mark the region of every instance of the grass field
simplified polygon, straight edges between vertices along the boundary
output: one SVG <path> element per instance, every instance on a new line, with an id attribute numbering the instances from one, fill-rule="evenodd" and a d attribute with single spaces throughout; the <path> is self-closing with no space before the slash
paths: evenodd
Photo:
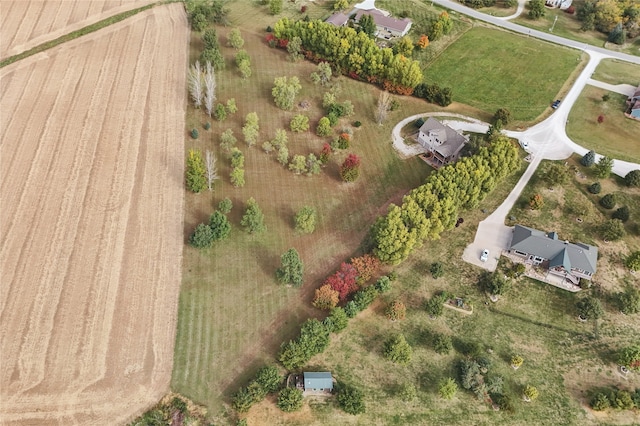
<path id="1" fill-rule="evenodd" d="M 465 103 L 485 111 L 492 112 L 502 107 L 508 108 L 516 121 L 532 121 L 541 115 L 556 96 L 580 61 L 580 56 L 574 51 L 525 37 L 516 36 L 507 32 L 481 27 L 476 27 L 466 33 L 455 43 L 446 49 L 426 70 L 425 77 L 428 81 L 452 87 L 454 100 Z"/>
<path id="2" fill-rule="evenodd" d="M 577 143 L 586 148 L 595 150 L 599 154 L 608 155 L 614 158 L 640 163 L 640 140 L 638 136 L 640 129 L 640 122 L 626 118 L 623 113 L 626 108 L 626 96 L 611 92 L 592 86 L 587 85 L 574 105 L 570 113 L 567 125 L 567 135 Z M 602 99 L 602 95 L 609 93 L 610 98 L 606 103 Z M 601 123 L 597 123 L 598 115 L 603 115 L 605 120 Z"/>
<path id="3" fill-rule="evenodd" d="M 219 103 L 235 97 L 240 111 L 220 123 L 189 107 L 185 132 L 186 148 L 212 149 L 218 157 L 219 180 L 212 193 L 186 194 L 185 241 L 198 223 L 205 222 L 223 197 L 231 198 L 235 206 L 229 216 L 233 226 L 231 237 L 209 250 L 200 251 L 185 246 L 172 389 L 208 406 L 211 420 L 223 424 L 231 422 L 230 398 L 266 362 L 272 362 L 281 343 L 297 335 L 299 324 L 306 318 L 323 315 L 309 305 L 314 289 L 343 261 L 358 254 L 358 247 L 374 219 L 386 210 L 388 202 L 399 202 L 405 192 L 421 183 L 431 170 L 417 159 L 401 161 L 392 150 L 390 136 L 392 125 L 408 115 L 442 109 L 410 97 L 398 98 L 400 106 L 381 127 L 374 123 L 373 116 L 379 91 L 376 87 L 340 77 L 340 100 L 350 99 L 355 107 L 355 116 L 343 121 L 338 129 L 358 119 L 364 125 L 355 131 L 351 151 L 363 157 L 361 177 L 355 184 L 346 185 L 339 181 L 338 167 L 347 152 L 338 152 L 319 177 L 295 176 L 262 151 L 260 144 L 272 138 L 277 128 L 286 128 L 293 114 L 300 112 L 310 116 L 311 131 L 300 135 L 288 134 L 290 155 L 316 152 L 331 138 L 317 138 L 313 131 L 322 114 L 321 97 L 326 89 L 313 86 L 308 77 L 315 67 L 307 62 L 290 63 L 285 52 L 268 48 L 264 43 L 264 29 L 278 19 L 265 14 L 266 8 L 254 2 L 231 2 L 231 24 L 239 24 L 253 65 L 253 76 L 247 80 L 241 79 L 233 63 L 234 49 L 223 47 L 228 69 L 217 73 Z M 502 186 L 475 211 L 465 213 L 465 226 L 451 232 L 442 241 L 428 245 L 400 268 L 401 280 L 393 294 L 405 293 L 416 316 L 415 327 L 422 321 L 418 307 L 425 295 L 439 289 L 473 283 L 478 271 L 450 259 L 459 259 L 464 244 L 473 239 L 476 223 L 494 209 L 499 205 L 516 181 L 515 177 Z M 295 424 L 299 421 L 320 424 L 327 422 L 381 424 L 376 415 L 388 421 L 391 415 L 382 411 L 382 399 L 376 399 L 380 407 L 362 418 L 349 418 L 330 406 L 315 403 L 290 416 L 284 415 L 270 402 L 258 405 L 250 411 L 251 424 Z M 218 135 L 227 128 L 232 128 L 245 155 L 247 185 L 240 189 L 229 184 L 229 160 L 218 148 Z M 295 247 L 306 263 L 305 285 L 299 290 L 277 286 L 274 277 L 280 255 L 290 247 Z M 285 112 L 275 108 L 270 95 L 274 77 L 299 76 L 303 88 L 296 101 L 309 100 L 309 109 Z M 267 232 L 253 236 L 246 234 L 239 224 L 248 197 L 255 198 L 265 213 Z M 304 236 L 294 234 L 292 220 L 296 211 L 304 205 L 311 205 L 319 211 L 319 224 L 315 234 Z M 260 137 L 257 145 L 250 148 L 243 142 L 241 127 L 246 114 L 256 111 L 260 119 Z M 450 277 L 441 283 L 423 282 L 425 265 L 436 258 L 445 261 Z M 454 102 L 447 110 L 487 119 L 488 112 L 505 105 L 466 105 Z M 363 343 L 362 354 L 368 351 L 366 340 L 356 338 L 366 327 L 378 327 L 378 322 L 358 324 L 356 319 L 353 329 L 331 345 L 350 340 L 350 336 Z M 311 17 L 327 17 L 330 2 L 315 2 L 307 10 Z M 301 17 L 293 3 L 285 2 L 284 16 Z M 192 34 L 192 61 L 198 56 L 201 42 Z M 217 27 L 220 43 L 225 47 L 228 28 Z M 200 138 L 194 141 L 188 137 L 188 130 L 199 128 Z M 349 377 L 351 365 L 344 364 L 337 371 Z M 569 306 L 561 293 L 553 306 Z M 471 333 L 477 332 L 471 325 L 460 323 L 459 327 Z M 425 386 L 421 391 L 431 401 L 436 400 Z M 211 120 L 212 128 L 206 132 L 201 125 Z M 549 98 L 553 97 L 565 80 L 561 79 Z M 545 99 L 543 108 L 536 108 L 535 117 L 549 104 Z M 313 364 L 331 367 L 319 358 Z M 345 360 L 360 361 L 345 352 Z M 470 284 L 464 294 L 475 295 Z M 464 33 L 467 24 L 460 24 L 460 34 Z M 361 315 L 377 318 L 371 311 Z M 431 356 L 425 347 L 425 362 Z M 572 410 L 569 403 L 562 402 L 562 406 Z M 554 378 L 555 387 L 562 378 Z M 541 296 L 533 293 L 531 301 Z"/>
<path id="4" fill-rule="evenodd" d="M 640 83 L 640 65 L 625 62 L 614 59 L 603 59 L 598 65 L 595 72 L 592 77 L 593 79 L 603 81 L 610 84 L 627 84 L 636 85 Z"/>
<path id="5" fill-rule="evenodd" d="M 277 128 L 285 128 L 296 111 L 286 112 L 277 109 L 272 102 L 270 93 L 274 77 L 300 75 L 303 89 L 297 101 L 308 100 L 312 106 L 304 112 L 310 117 L 312 131 L 321 117 L 321 97 L 325 90 L 312 85 L 308 76 L 316 66 L 308 62 L 290 63 L 284 51 L 269 49 L 262 41 L 262 35 L 243 30 L 247 50 L 254 65 L 254 75 L 246 81 L 241 79 L 233 65 L 234 50 L 223 47 L 228 69 L 218 73 L 218 100 L 223 102 L 234 96 L 240 111 L 221 123 L 211 119 L 212 129 L 206 132 L 201 125 L 206 121 L 203 112 L 190 109 L 187 115 L 187 129 L 200 128 L 200 139 L 188 140 L 186 148 L 212 149 L 217 154 L 221 180 L 216 183 L 214 192 L 186 195 L 185 236 L 189 235 L 198 223 L 206 221 L 221 198 L 230 197 L 235 205 L 229 217 L 234 227 L 230 239 L 205 252 L 185 247 L 177 342 L 172 385 L 174 389 L 208 406 L 217 420 L 224 416 L 224 403 L 265 361 L 274 357 L 281 342 L 295 336 L 300 321 L 320 313 L 309 307 L 312 293 L 324 277 L 332 272 L 341 262 L 357 253 L 359 243 L 375 218 L 386 209 L 385 205 L 391 200 L 398 202 L 404 193 L 422 182 L 431 170 L 418 159 L 400 161 L 392 150 L 390 136 L 392 126 L 404 116 L 435 109 L 428 104 L 415 98 L 399 98 L 401 106 L 382 127 L 374 123 L 373 116 L 378 89 L 373 86 L 342 78 L 340 100 L 350 99 L 355 105 L 355 116 L 343 122 L 359 120 L 364 124 L 355 130 L 352 148 L 347 151 L 363 156 L 361 178 L 353 185 L 341 184 L 337 168 L 347 152 L 338 153 L 319 177 L 294 176 L 259 148 L 264 140 L 272 139 Z M 240 190 L 229 185 L 229 160 L 218 150 L 218 134 L 231 127 L 245 156 L 247 185 Z M 283 288 L 276 284 L 274 277 L 281 253 L 294 246 L 300 253 L 306 265 L 305 285 L 299 290 Z M 239 226 L 245 200 L 254 196 L 266 215 L 267 232 L 257 236 L 249 236 Z M 293 232 L 293 214 L 304 205 L 314 206 L 318 210 L 320 221 L 316 233 L 301 237 Z M 328 138 L 319 138 L 311 131 L 301 135 L 288 134 L 290 155 L 317 152 Z M 260 143 L 250 149 L 243 141 L 241 127 L 245 114 L 256 111 L 260 119 Z M 218 28 L 219 39 L 224 46 L 227 28 Z"/>

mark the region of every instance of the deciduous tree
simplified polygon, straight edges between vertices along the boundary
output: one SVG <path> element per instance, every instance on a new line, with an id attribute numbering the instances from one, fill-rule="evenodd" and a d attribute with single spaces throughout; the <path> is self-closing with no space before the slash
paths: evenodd
<path id="1" fill-rule="evenodd" d="M 306 157 L 302 155 L 294 155 L 289 164 L 289 170 L 293 171 L 296 174 L 301 174 L 306 172 L 307 171 L 306 166 Z"/>
<path id="2" fill-rule="evenodd" d="M 343 163 L 341 167 L 340 172 L 341 177 L 344 182 L 354 182 L 359 177 L 360 159 L 356 154 L 349 154 Z"/>
<path id="3" fill-rule="evenodd" d="M 208 149 L 205 154 L 207 187 L 210 192 L 212 190 L 212 186 L 215 180 L 219 178 L 217 173 L 216 160 L 215 155 Z"/>
<path id="4" fill-rule="evenodd" d="M 393 321 L 402 320 L 406 317 L 406 307 L 404 303 L 398 300 L 396 300 L 389 304 L 385 312 L 387 318 Z"/>
<path id="5" fill-rule="evenodd" d="M 357 280 L 360 285 L 363 285 L 369 281 L 378 270 L 380 266 L 380 260 L 377 258 L 369 254 L 364 254 L 363 256 L 357 257 L 351 259 L 351 263 L 356 269 L 358 276 Z"/>
<path id="6" fill-rule="evenodd" d="M 283 0 L 269 0 L 269 10 L 272 15 L 276 15 L 280 13 L 281 13 L 283 5 Z"/>
<path id="7" fill-rule="evenodd" d="M 538 19 L 544 16 L 545 16 L 545 9 L 544 0 L 530 0 L 529 3 L 529 11 L 528 16 L 532 19 Z"/>
<path id="8" fill-rule="evenodd" d="M 294 76 L 289 78 L 285 77 L 277 77 L 274 81 L 274 86 L 272 90 L 272 94 L 275 104 L 280 108 L 284 110 L 289 110 L 293 109 L 295 98 L 301 89 L 301 86 L 298 78 Z"/>
<path id="9" fill-rule="evenodd" d="M 631 270 L 634 271 L 640 271 L 640 251 L 636 251 L 632 253 L 625 259 L 625 266 Z"/>
<path id="10" fill-rule="evenodd" d="M 259 133 L 259 119 L 256 112 L 252 112 L 246 115 L 245 124 L 242 129 L 243 134 L 246 142 L 249 146 L 253 146 L 257 141 Z"/>
<path id="11" fill-rule="evenodd" d="M 458 388 L 457 384 L 453 378 L 449 377 L 441 380 L 438 386 L 438 392 L 441 398 L 448 400 L 453 399 L 456 393 Z"/>
<path id="12" fill-rule="evenodd" d="M 595 173 L 598 178 L 604 179 L 609 177 L 613 166 L 613 159 L 605 155 L 600 158 L 596 165 L 595 169 Z"/>
<path id="13" fill-rule="evenodd" d="M 189 69 L 188 78 L 188 82 L 189 90 L 192 100 L 196 109 L 201 107 L 204 93 L 203 90 L 203 79 L 201 67 L 200 62 L 196 61 Z"/>
<path id="14" fill-rule="evenodd" d="M 245 184 L 245 170 L 242 168 L 237 167 L 239 168 L 232 168 L 231 172 L 230 173 L 230 180 L 231 182 L 234 187 L 243 187 Z"/>
<path id="15" fill-rule="evenodd" d="M 232 129 L 227 129 L 221 134 L 220 139 L 220 145 L 224 152 L 230 153 L 235 146 L 237 140 L 233 134 Z"/>
<path id="16" fill-rule="evenodd" d="M 358 287 L 356 282 L 357 276 L 357 271 L 353 265 L 343 262 L 339 270 L 325 280 L 325 284 L 329 284 L 335 291 L 338 291 L 340 300 L 345 300 L 348 296 L 350 294 L 356 291 Z"/>
<path id="17" fill-rule="evenodd" d="M 600 302 L 598 299 L 592 296 L 588 296 L 579 300 L 576 304 L 579 316 L 585 319 L 592 319 L 596 320 L 603 315 L 604 311 Z"/>
<path id="18" fill-rule="evenodd" d="M 211 117 L 213 112 L 213 108 L 216 98 L 215 90 L 216 88 L 215 74 L 211 62 L 207 61 L 205 65 L 205 70 L 203 78 L 204 82 L 204 100 L 205 110 L 208 116 Z"/>
<path id="19" fill-rule="evenodd" d="M 629 346 L 621 349 L 618 354 L 618 360 L 619 364 L 624 366 L 631 370 L 640 371 L 640 345 L 636 344 Z"/>
<path id="20" fill-rule="evenodd" d="M 329 84 L 331 80 L 332 75 L 332 71 L 331 66 L 328 62 L 320 62 L 317 66 L 316 70 L 311 75 L 311 79 L 315 84 L 319 84 L 325 86 Z"/>
<path id="21" fill-rule="evenodd" d="M 201 151 L 196 149 L 190 149 L 188 153 L 186 171 L 186 181 L 188 189 L 196 193 L 203 191 L 207 186 L 206 173 L 205 166 Z"/>
<path id="22" fill-rule="evenodd" d="M 211 215 L 209 225 L 212 231 L 213 241 L 222 240 L 228 238 L 231 230 L 231 225 L 228 220 L 225 214 L 221 212 L 217 211 Z"/>
<path id="23" fill-rule="evenodd" d="M 621 239 L 625 234 L 624 225 L 621 220 L 617 219 L 611 219 L 606 221 L 602 224 L 600 229 L 602 237 L 606 240 L 611 241 L 615 241 Z"/>
<path id="24" fill-rule="evenodd" d="M 189 237 L 189 242 L 193 247 L 200 248 L 204 248 L 211 247 L 215 239 L 212 229 L 208 225 L 201 223 L 195 229 L 194 233 Z"/>
<path id="25" fill-rule="evenodd" d="M 296 411 L 302 408 L 303 402 L 303 393 L 300 389 L 287 387 L 280 391 L 277 402 L 277 406 L 284 412 L 291 412 Z"/>
<path id="26" fill-rule="evenodd" d="M 302 114 L 296 114 L 292 119 L 290 123 L 290 128 L 292 132 L 297 133 L 306 132 L 309 128 L 309 118 Z"/>
<path id="27" fill-rule="evenodd" d="M 376 122 L 381 125 L 387 118 L 391 102 L 391 97 L 387 91 L 382 91 L 379 95 L 375 116 Z"/>
<path id="28" fill-rule="evenodd" d="M 240 30 L 238 28 L 234 28 L 229 32 L 228 37 L 228 42 L 229 46 L 234 48 L 236 49 L 240 49 L 242 48 L 244 44 L 244 40 L 242 37 Z"/>
<path id="29" fill-rule="evenodd" d="M 326 310 L 330 310 L 333 308 L 335 308 L 339 301 L 339 295 L 338 291 L 334 290 L 329 284 L 324 284 L 319 288 L 315 290 L 315 296 L 312 303 L 315 308 Z"/>
<path id="30" fill-rule="evenodd" d="M 322 137 L 327 136 L 331 133 L 331 125 L 328 117 L 322 117 L 319 121 L 318 125 L 316 129 L 316 133 L 317 135 Z"/>
<path id="31" fill-rule="evenodd" d="M 297 212 L 294 218 L 295 227 L 295 231 L 306 234 L 312 233 L 315 229 L 317 218 L 317 210 L 310 206 L 305 206 Z"/>
<path id="32" fill-rule="evenodd" d="M 358 389 L 354 387 L 343 384 L 340 384 L 337 397 L 338 404 L 342 410 L 349 414 L 355 415 L 364 413 L 366 409 L 363 398 L 363 393 Z"/>
<path id="33" fill-rule="evenodd" d="M 247 202 L 246 205 L 247 206 L 244 214 L 241 220 L 241 225 L 250 233 L 258 233 L 264 231 L 266 228 L 264 222 L 264 215 L 261 210 L 256 201 L 252 196 Z"/>

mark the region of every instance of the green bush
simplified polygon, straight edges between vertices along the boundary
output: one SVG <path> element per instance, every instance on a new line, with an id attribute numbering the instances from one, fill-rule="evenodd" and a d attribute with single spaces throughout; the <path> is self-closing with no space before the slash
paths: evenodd
<path id="1" fill-rule="evenodd" d="M 353 124 L 353 126 L 357 128 L 361 127 L 362 123 L 359 121 L 354 121 Z"/>
<path id="2" fill-rule="evenodd" d="M 583 166 L 588 167 L 592 167 L 595 162 L 595 153 L 593 150 L 589 150 L 581 159 L 580 162 Z"/>
<path id="3" fill-rule="evenodd" d="M 588 191 L 593 194 L 599 194 L 601 191 L 601 185 L 599 182 L 595 182 L 588 186 Z"/>
<path id="4" fill-rule="evenodd" d="M 191 137 L 194 139 L 198 139 L 199 135 L 199 133 L 197 129 L 193 128 L 191 131 Z"/>
<path id="5" fill-rule="evenodd" d="M 283 377 L 276 366 L 270 365 L 269 366 L 265 366 L 258 371 L 256 375 L 255 381 L 262 386 L 262 387 L 267 393 L 271 393 L 277 391 L 283 383 Z"/>
<path id="6" fill-rule="evenodd" d="M 277 402 L 277 406 L 284 412 L 291 412 L 299 410 L 303 404 L 303 394 L 301 390 L 294 388 L 285 388 L 280 391 Z"/>
<path id="7" fill-rule="evenodd" d="M 623 206 L 619 208 L 612 214 L 612 218 L 622 220 L 620 221 L 625 222 L 629 219 L 630 213 L 629 209 L 627 206 Z"/>
<path id="8" fill-rule="evenodd" d="M 211 246 L 215 240 L 214 233 L 210 226 L 205 224 L 201 223 L 196 228 L 193 234 L 190 236 L 189 241 L 190 245 L 197 248 L 207 248 Z"/>
<path id="9" fill-rule="evenodd" d="M 627 186 L 634 187 L 640 187 L 640 169 L 636 169 L 629 172 L 625 177 L 625 182 Z"/>
<path id="10" fill-rule="evenodd" d="M 360 311 L 357 304 L 353 301 L 349 301 L 345 306 L 344 310 L 348 318 L 354 318 Z"/>
<path id="11" fill-rule="evenodd" d="M 358 291 L 354 296 L 353 300 L 359 310 L 362 311 L 368 307 L 375 299 L 378 294 L 377 290 L 376 290 L 375 286 L 368 286 Z"/>
<path id="12" fill-rule="evenodd" d="M 383 276 L 379 278 L 375 284 L 375 288 L 379 293 L 383 293 L 387 292 L 391 290 L 391 281 L 388 276 Z"/>
<path id="13" fill-rule="evenodd" d="M 452 340 L 450 336 L 441 334 L 438 334 L 434 339 L 434 349 L 436 353 L 444 355 L 449 354 L 453 347 Z"/>
<path id="14" fill-rule="evenodd" d="M 440 262 L 434 262 L 430 267 L 430 272 L 433 278 L 436 279 L 443 276 L 444 274 L 444 268 L 442 263 Z"/>
<path id="15" fill-rule="evenodd" d="M 612 209 L 616 204 L 616 198 L 614 194 L 607 194 L 600 199 L 599 204 L 603 207 L 607 209 Z"/>
<path id="16" fill-rule="evenodd" d="M 337 400 L 338 404 L 342 410 L 350 414 L 355 415 L 360 414 L 365 412 L 365 405 L 363 399 L 363 393 L 358 389 L 354 387 L 342 384 L 338 387 Z"/>
<path id="17" fill-rule="evenodd" d="M 596 411 L 603 411 L 610 407 L 611 403 L 607 395 L 603 392 L 597 392 L 592 398 L 590 402 L 591 408 Z"/>
<path id="18" fill-rule="evenodd" d="M 343 330 L 348 326 L 348 322 L 349 318 L 346 313 L 344 309 L 340 307 L 336 307 L 331 310 L 331 314 L 328 318 L 332 320 L 332 332 L 337 333 Z"/>
<path id="19" fill-rule="evenodd" d="M 209 130 L 211 128 L 211 124 L 210 122 L 206 122 L 203 127 L 204 127 L 205 130 Z"/>

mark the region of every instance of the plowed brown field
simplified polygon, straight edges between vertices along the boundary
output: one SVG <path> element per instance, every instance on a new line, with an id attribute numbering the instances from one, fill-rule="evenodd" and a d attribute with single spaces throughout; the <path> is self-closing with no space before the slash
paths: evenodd
<path id="1" fill-rule="evenodd" d="M 71 32 L 116 14 L 152 3 L 157 0 L 56 0 L 51 1 L 5 0 L 0 0 L 0 28 L 2 28 L 2 37 L 0 37 L 0 59 L 4 59 Z"/>
<path id="2" fill-rule="evenodd" d="M 187 67 L 188 27 L 182 4 L 156 7 L 102 30 L 0 69 L 0 352 L 0 424 L 116 424 L 125 422 L 158 400 L 167 391 L 171 374 L 179 289 L 181 278 L 184 156 L 185 72 Z"/>

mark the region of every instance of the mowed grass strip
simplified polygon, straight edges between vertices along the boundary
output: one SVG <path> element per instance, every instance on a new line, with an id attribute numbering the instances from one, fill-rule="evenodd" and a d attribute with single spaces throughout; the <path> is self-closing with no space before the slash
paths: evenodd
<path id="1" fill-rule="evenodd" d="M 339 101 L 352 100 L 356 115 L 340 122 L 334 134 L 355 120 L 362 121 L 362 127 L 354 130 L 352 148 L 336 153 L 318 177 L 297 176 L 276 162 L 274 154 L 268 155 L 261 148 L 262 143 L 273 138 L 278 128 L 288 129 L 290 119 L 299 112 L 310 117 L 310 131 L 303 134 L 288 133 L 290 155 L 316 153 L 332 138 L 318 138 L 314 130 L 322 114 L 322 94 L 329 89 L 312 85 L 309 76 L 316 66 L 306 61 L 291 63 L 285 51 L 268 48 L 258 28 L 241 29 L 252 64 L 253 76 L 246 80 L 241 79 L 233 60 L 236 51 L 225 46 L 229 28 L 217 27 L 218 34 L 228 68 L 216 73 L 218 86 L 217 103 L 234 97 L 240 111 L 223 122 L 209 118 L 201 111 L 188 108 L 185 148 L 209 149 L 216 153 L 220 178 L 212 192 L 185 195 L 185 241 L 198 223 L 207 221 L 221 199 L 229 197 L 235 206 L 229 216 L 233 227 L 230 238 L 205 251 L 184 247 L 183 274 L 172 388 L 209 407 L 213 420 L 222 418 L 230 398 L 266 362 L 273 362 L 281 343 L 296 336 L 301 322 L 310 317 L 323 314 L 311 307 L 313 292 L 340 263 L 358 254 L 358 249 L 369 227 L 390 201 L 400 202 L 403 194 L 422 183 L 431 170 L 419 159 L 399 160 L 391 145 L 391 128 L 404 116 L 437 109 L 421 100 L 409 97 L 398 98 L 400 106 L 381 127 L 373 119 L 379 88 L 342 77 L 338 81 L 340 88 Z M 235 188 L 229 183 L 230 160 L 219 148 L 219 135 L 228 128 L 232 129 L 245 156 L 246 184 L 244 188 Z M 305 263 L 305 283 L 301 289 L 286 288 L 276 284 L 275 271 L 280 263 L 280 255 L 292 247 L 296 248 Z M 303 87 L 293 111 L 287 112 L 278 109 L 272 101 L 271 90 L 274 78 L 281 76 L 298 76 Z M 248 197 L 254 197 L 265 214 L 266 233 L 249 236 L 239 225 Z M 293 218 L 296 212 L 307 204 L 318 210 L 319 221 L 316 232 L 310 235 L 298 235 L 293 230 Z M 343 184 L 339 177 L 339 165 L 350 151 L 362 157 L 361 177 L 355 184 Z M 245 115 L 255 111 L 259 116 L 260 136 L 257 146 L 247 147 L 241 131 Z M 193 127 L 199 129 L 200 139 L 194 140 L 187 135 Z M 310 102 L 307 109 L 298 108 L 298 103 L 303 100 Z M 192 45 L 199 45 L 199 35 L 193 34 Z M 211 130 L 204 130 L 203 124 L 211 121 Z"/>
<path id="2" fill-rule="evenodd" d="M 636 85 L 640 84 L 640 65 L 634 64 L 613 59 L 603 59 L 598 65 L 592 77 L 593 79 L 605 82 L 613 85 L 626 84 Z"/>
<path id="3" fill-rule="evenodd" d="M 566 128 L 568 136 L 574 141 L 585 148 L 593 150 L 600 154 L 609 156 L 613 158 L 640 163 L 640 122 L 624 116 L 626 96 L 595 87 L 587 85 L 582 92 L 571 110 Z M 606 102 L 601 99 L 606 93 L 611 97 Z M 605 120 L 598 124 L 598 118 L 601 114 Z"/>
<path id="4" fill-rule="evenodd" d="M 511 33 L 482 27 L 477 27 L 467 32 L 441 54 L 425 71 L 425 79 L 429 82 L 451 87 L 453 91 L 453 99 L 491 113 L 502 107 L 509 109 L 515 121 L 532 121 L 542 114 L 557 95 L 580 61 L 580 54 L 572 50 Z"/>

